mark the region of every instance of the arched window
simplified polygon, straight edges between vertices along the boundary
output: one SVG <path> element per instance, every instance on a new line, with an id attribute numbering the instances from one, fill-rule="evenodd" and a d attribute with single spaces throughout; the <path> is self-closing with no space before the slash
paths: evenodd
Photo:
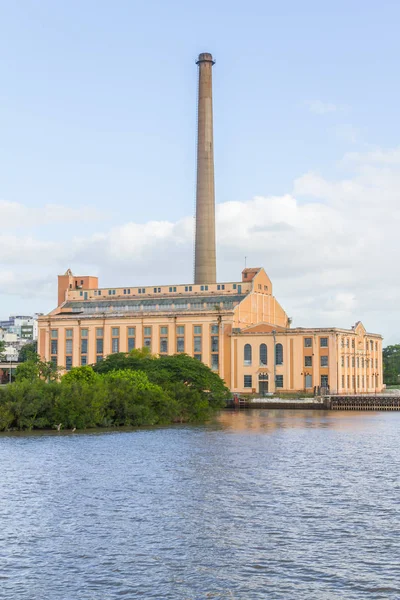
<path id="1" fill-rule="evenodd" d="M 264 343 L 260 345 L 259 355 L 260 361 L 260 365 L 262 366 L 266 366 L 267 364 L 267 347 Z"/>
<path id="2" fill-rule="evenodd" d="M 244 349 L 244 365 L 246 366 L 250 366 L 252 363 L 252 348 L 250 344 L 245 344 Z"/>
<path id="3" fill-rule="evenodd" d="M 275 361 L 277 365 L 279 365 L 283 364 L 283 347 L 281 343 L 277 343 L 275 347 Z"/>

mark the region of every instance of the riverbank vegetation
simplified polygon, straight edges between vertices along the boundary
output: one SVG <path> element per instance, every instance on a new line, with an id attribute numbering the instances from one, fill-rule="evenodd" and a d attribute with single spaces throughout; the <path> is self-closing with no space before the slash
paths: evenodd
<path id="1" fill-rule="evenodd" d="M 225 405 L 230 393 L 219 376 L 202 363 L 184 354 L 156 357 L 143 350 L 134 350 L 128 354 L 114 354 L 95 365 L 74 368 L 61 377 L 55 365 L 41 361 L 36 354 L 17 368 L 15 383 L 0 388 L 0 430 L 65 429 L 83 429 L 97 427 L 161 425 L 179 422 L 204 422 Z"/>
<path id="2" fill-rule="evenodd" d="M 390 345 L 383 349 L 383 371 L 384 383 L 389 387 L 393 386 L 398 388 L 400 385 L 400 343 L 395 345 Z"/>

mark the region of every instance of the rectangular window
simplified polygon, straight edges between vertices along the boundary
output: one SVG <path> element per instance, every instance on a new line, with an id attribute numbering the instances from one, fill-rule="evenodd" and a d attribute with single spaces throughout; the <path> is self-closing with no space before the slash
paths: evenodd
<path id="1" fill-rule="evenodd" d="M 237 289 L 237 285 L 235 282 L 233 285 L 233 289 L 237 290 L 235 289 Z"/>
<path id="2" fill-rule="evenodd" d="M 276 378 L 276 388 L 283 388 L 283 375 L 277 375 Z"/>
<path id="3" fill-rule="evenodd" d="M 328 386 L 328 376 L 326 375 L 321 375 L 321 387 L 327 388 Z"/>
<path id="4" fill-rule="evenodd" d="M 204 285 L 201 285 L 200 288 L 201 291 L 204 291 Z"/>
<path id="5" fill-rule="evenodd" d="M 373 342 L 374 341 L 370 340 L 370 350 L 373 351 Z"/>
<path id="6" fill-rule="evenodd" d="M 58 338 L 58 330 L 56 329 L 52 329 L 51 332 L 51 338 L 56 339 Z"/>
<path id="7" fill-rule="evenodd" d="M 58 352 L 58 341 L 56 340 L 51 340 L 51 354 L 55 354 L 55 356 Z"/>
<path id="8" fill-rule="evenodd" d="M 96 341 L 96 353 L 99 354 L 103 354 L 103 340 L 102 338 L 98 338 Z"/>
<path id="9" fill-rule="evenodd" d="M 202 349 L 202 338 L 199 336 L 195 336 L 194 339 L 194 352 L 197 353 L 201 353 Z"/>
<path id="10" fill-rule="evenodd" d="M 357 386 L 359 389 L 360 385 L 360 377 L 361 376 L 357 375 Z"/>
<path id="11" fill-rule="evenodd" d="M 96 337 L 103 337 L 103 328 L 96 328 Z"/>
<path id="12" fill-rule="evenodd" d="M 194 334 L 197 335 L 201 335 L 202 331 L 202 326 L 194 326 Z"/>
<path id="13" fill-rule="evenodd" d="M 323 367 L 328 367 L 328 356 L 321 356 L 320 359 L 320 366 Z"/>
<path id="14" fill-rule="evenodd" d="M 96 363 L 98 363 L 102 361 L 103 361 L 103 356 L 101 355 L 97 355 L 96 358 Z"/>
<path id="15" fill-rule="evenodd" d="M 151 336 L 151 329 L 153 328 L 149 327 L 144 327 L 144 336 Z"/>
<path id="16" fill-rule="evenodd" d="M 72 356 L 66 356 L 66 369 L 67 371 L 71 370 L 72 366 Z"/>
<path id="17" fill-rule="evenodd" d="M 328 347 L 328 338 L 326 337 L 321 337 L 320 340 L 320 347 Z"/>
<path id="18" fill-rule="evenodd" d="M 252 388 L 252 375 L 244 375 L 244 388 Z"/>
<path id="19" fill-rule="evenodd" d="M 88 337 L 88 329 L 84 328 L 82 329 L 81 330 L 81 337 L 84 338 Z"/>
<path id="20" fill-rule="evenodd" d="M 129 337 L 128 340 L 128 352 L 133 351 L 131 350 L 135 349 L 135 338 L 133 337 Z"/>
<path id="21" fill-rule="evenodd" d="M 219 350 L 219 337 L 217 336 L 211 336 L 211 352 L 218 352 Z"/>
<path id="22" fill-rule="evenodd" d="M 66 354 L 72 354 L 72 339 L 67 339 L 66 342 Z"/>
<path id="23" fill-rule="evenodd" d="M 72 338 L 73 336 L 73 330 L 71 329 L 66 329 L 66 338 Z"/>
<path id="24" fill-rule="evenodd" d="M 184 335 L 185 331 L 185 330 L 184 326 L 177 326 L 177 327 L 176 331 L 177 335 Z"/>
<path id="25" fill-rule="evenodd" d="M 312 356 L 307 356 L 303 357 L 305 358 L 305 363 L 304 363 L 306 367 L 311 367 L 312 365 Z"/>
<path id="26" fill-rule="evenodd" d="M 160 328 L 160 335 L 168 335 L 168 327 L 163 326 L 161 327 Z"/>
<path id="27" fill-rule="evenodd" d="M 217 371 L 219 368 L 219 355 L 217 354 L 212 354 L 211 357 L 211 368 L 212 370 Z"/>
<path id="28" fill-rule="evenodd" d="M 144 347 L 151 348 L 151 337 L 145 337 L 144 340 Z"/>
<path id="29" fill-rule="evenodd" d="M 177 337 L 177 353 L 183 353 L 184 351 L 184 337 Z"/>
<path id="30" fill-rule="evenodd" d="M 86 339 L 82 339 L 81 342 L 81 354 L 87 354 L 88 350 L 88 340 Z"/>
<path id="31" fill-rule="evenodd" d="M 355 348 L 355 341 L 353 338 L 351 344 L 352 348 Z"/>
<path id="32" fill-rule="evenodd" d="M 202 359 L 202 355 L 200 354 L 194 354 L 194 359 L 201 361 Z"/>
<path id="33" fill-rule="evenodd" d="M 162 337 L 164 338 L 160 338 L 160 353 L 167 353 L 168 351 L 168 338 Z"/>
<path id="34" fill-rule="evenodd" d="M 352 386 L 354 390 L 355 387 L 355 377 L 353 374 L 352 379 Z"/>
<path id="35" fill-rule="evenodd" d="M 86 366 L 87 364 L 87 355 L 82 355 L 81 358 L 81 366 Z"/>
<path id="36" fill-rule="evenodd" d="M 352 367 L 355 367 L 355 358 L 353 355 L 352 360 Z"/>
<path id="37" fill-rule="evenodd" d="M 365 383 L 364 374 L 362 377 L 362 388 L 366 387 L 365 386 Z"/>
<path id="38" fill-rule="evenodd" d="M 360 364 L 359 358 L 358 356 L 356 360 L 357 368 L 359 368 Z"/>
<path id="39" fill-rule="evenodd" d="M 378 359 L 375 359 L 375 368 L 378 368 Z"/>
<path id="40" fill-rule="evenodd" d="M 347 387 L 349 390 L 350 386 L 350 377 L 351 376 L 347 375 Z"/>
<path id="41" fill-rule="evenodd" d="M 119 337 L 119 329 L 118 327 L 116 328 L 112 328 L 112 337 Z"/>
<path id="42" fill-rule="evenodd" d="M 345 377 L 346 376 L 342 375 L 342 388 L 346 387 L 345 386 Z"/>
<path id="43" fill-rule="evenodd" d="M 51 356 L 51 363 L 55 366 L 57 366 L 58 362 L 57 361 L 57 356 Z"/>
<path id="44" fill-rule="evenodd" d="M 306 338 L 304 338 L 304 346 L 307 347 L 312 347 L 312 338 L 308 337 Z"/>
<path id="45" fill-rule="evenodd" d="M 130 337 L 134 337 L 135 335 L 135 327 L 131 327 L 129 328 L 128 329 L 128 336 Z"/>
<path id="46" fill-rule="evenodd" d="M 211 325 L 211 334 L 218 334 L 219 332 L 219 326 L 217 325 Z"/>
<path id="47" fill-rule="evenodd" d="M 119 338 L 112 338 L 112 353 L 118 353 L 119 351 Z"/>
<path id="48" fill-rule="evenodd" d="M 341 358 L 341 366 L 344 367 L 345 365 L 345 358 L 343 355 Z"/>

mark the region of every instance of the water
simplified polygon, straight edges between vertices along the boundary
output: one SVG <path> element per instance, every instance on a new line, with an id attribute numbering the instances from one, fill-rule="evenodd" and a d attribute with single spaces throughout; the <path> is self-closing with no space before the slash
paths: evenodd
<path id="1" fill-rule="evenodd" d="M 0 435 L 0 600 L 28 600 L 188 599 L 333 599 L 400 598 L 399 446 L 400 413 L 333 413 L 273 410 L 222 414 L 215 424 L 195 427 L 185 426 L 128 432 L 84 434 Z"/>

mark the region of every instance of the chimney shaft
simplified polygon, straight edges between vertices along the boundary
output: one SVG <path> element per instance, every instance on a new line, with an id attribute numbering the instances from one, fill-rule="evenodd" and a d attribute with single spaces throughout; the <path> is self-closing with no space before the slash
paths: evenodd
<path id="1" fill-rule="evenodd" d="M 212 98 L 212 67 L 214 63 L 211 53 L 203 53 L 199 55 L 197 63 L 199 68 L 198 103 L 197 169 L 196 204 L 195 264 L 195 284 L 216 283 L 216 253 L 215 230 L 215 203 L 214 180 L 213 125 Z"/>

